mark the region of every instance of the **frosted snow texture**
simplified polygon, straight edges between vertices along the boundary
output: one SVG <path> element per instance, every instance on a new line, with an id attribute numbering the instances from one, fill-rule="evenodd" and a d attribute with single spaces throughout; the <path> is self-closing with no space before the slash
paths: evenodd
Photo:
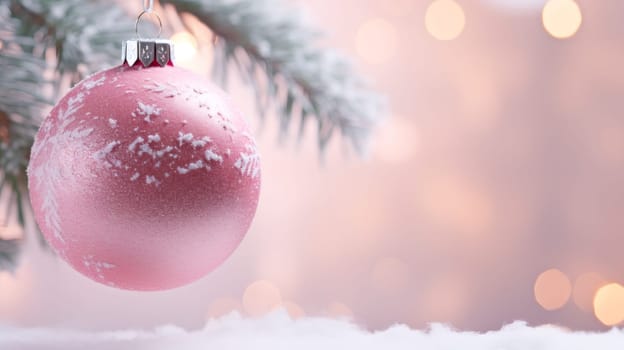
<path id="1" fill-rule="evenodd" d="M 187 331 L 175 326 L 164 326 L 152 331 L 138 331 L 129 330 L 109 332 L 96 332 L 50 329 L 32 329 L 0 327 L 0 349 L 36 350 L 40 349 L 51 350 L 110 350 L 158 349 L 163 350 L 203 350 L 210 349 L 333 350 L 355 349 L 360 350 L 513 350 L 517 349 L 544 350 L 585 350 L 589 349 L 612 350 L 624 350 L 624 331 L 616 329 L 603 333 L 571 332 L 554 326 L 530 327 L 520 321 L 504 327 L 500 330 L 482 334 L 456 331 L 444 325 L 433 324 L 428 331 L 414 330 L 402 325 L 397 325 L 383 331 L 373 332 L 366 331 L 347 321 L 313 318 L 305 318 L 294 321 L 288 318 L 284 310 L 259 319 L 244 319 L 234 314 L 215 320 L 210 320 L 202 330 Z"/>
<path id="2" fill-rule="evenodd" d="M 37 158 L 41 152 L 48 152 L 49 158 L 58 159 L 60 154 L 70 145 L 74 147 L 83 143 L 82 139 L 86 138 L 93 132 L 93 128 L 86 128 L 81 125 L 70 127 L 76 120 L 74 114 L 84 106 L 84 97 L 95 87 L 104 84 L 106 77 L 102 76 L 98 79 L 91 78 L 86 80 L 81 86 L 79 93 L 68 100 L 66 106 L 61 106 L 57 112 L 56 130 L 52 131 L 55 118 L 46 118 L 43 122 L 41 128 L 46 134 L 51 135 L 34 143 L 31 152 L 31 158 Z M 46 225 L 51 229 L 53 236 L 62 244 L 66 243 L 62 234 L 60 217 L 57 210 L 56 195 L 57 187 L 69 184 L 62 182 L 69 177 L 62 173 L 62 168 L 50 162 L 42 162 L 34 166 L 32 161 L 28 170 L 30 176 L 34 177 L 34 183 L 37 191 L 42 194 L 43 202 L 41 207 Z M 104 149 L 93 156 L 105 159 L 109 147 L 114 147 L 113 142 Z M 64 254 L 61 249 L 58 254 Z"/>

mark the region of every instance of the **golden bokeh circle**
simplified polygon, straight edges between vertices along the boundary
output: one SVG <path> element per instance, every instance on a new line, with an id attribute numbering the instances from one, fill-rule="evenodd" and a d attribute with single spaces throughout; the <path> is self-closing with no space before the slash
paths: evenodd
<path id="1" fill-rule="evenodd" d="M 594 298 L 594 312 L 597 319 L 606 326 L 614 326 L 620 324 L 624 319 L 624 288 L 622 285 L 615 283 L 611 283 L 601 287 L 597 292 Z"/>
<path id="2" fill-rule="evenodd" d="M 465 14 L 461 6 L 453 0 L 434 0 L 429 6 L 426 11 L 425 20 L 425 26 L 428 32 L 436 39 L 446 41 L 455 39 L 463 32 L 466 22 Z"/>
<path id="3" fill-rule="evenodd" d="M 582 23 L 582 13 L 577 3 L 573 0 L 549 0 L 545 5 L 542 12 L 542 19 L 545 30 L 553 37 L 559 39 L 564 39 L 574 36 L 579 29 Z"/>
<path id="4" fill-rule="evenodd" d="M 534 292 L 535 298 L 538 304 L 545 309 L 550 311 L 559 309 L 567 303 L 571 296 L 572 288 L 570 280 L 564 273 L 557 269 L 550 269 L 541 273 L 537 278 L 534 285 Z"/>

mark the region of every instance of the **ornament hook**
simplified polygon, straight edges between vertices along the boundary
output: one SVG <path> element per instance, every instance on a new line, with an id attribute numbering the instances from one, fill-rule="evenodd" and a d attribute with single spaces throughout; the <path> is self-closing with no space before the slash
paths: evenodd
<path id="1" fill-rule="evenodd" d="M 151 14 L 155 16 L 158 21 L 158 26 L 159 28 L 157 38 L 160 38 L 162 31 L 163 27 L 161 18 L 160 17 L 157 13 L 153 11 L 153 0 L 150 0 L 146 3 L 144 3 L 144 11 L 141 12 L 137 18 L 135 24 L 135 32 L 138 38 L 142 40 L 142 38 L 139 32 L 139 24 L 141 21 L 142 17 L 146 15 L 147 14 Z"/>
<path id="2" fill-rule="evenodd" d="M 160 17 L 154 10 L 154 0 L 142 0 L 143 10 L 136 19 L 135 28 L 137 39 L 124 41 L 122 45 L 122 62 L 127 64 L 132 67 L 137 61 L 141 62 L 145 68 L 154 64 L 163 67 L 167 65 L 173 65 L 174 57 L 173 45 L 172 41 L 159 39 L 161 35 L 163 27 L 162 21 Z M 155 16 L 158 22 L 159 29 L 157 38 L 143 39 L 139 31 L 139 25 L 141 21 L 146 14 Z"/>
<path id="3" fill-rule="evenodd" d="M 144 12 L 148 12 L 148 13 L 153 11 L 154 4 L 154 0 L 146 0 L 148 1 L 143 0 L 143 4 Z"/>

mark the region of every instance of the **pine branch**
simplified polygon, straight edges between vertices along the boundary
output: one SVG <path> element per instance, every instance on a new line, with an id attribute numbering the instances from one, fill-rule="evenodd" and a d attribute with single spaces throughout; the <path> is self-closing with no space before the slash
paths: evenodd
<path id="1" fill-rule="evenodd" d="M 380 115 L 380 98 L 365 87 L 345 58 L 332 50 L 319 48 L 314 42 L 320 37 L 318 32 L 303 24 L 302 18 L 282 3 L 274 0 L 161 0 L 162 4 L 172 5 L 178 12 L 194 15 L 219 37 L 216 48 L 220 58 L 214 68 L 220 80 L 225 81 L 229 64 L 235 65 L 242 76 L 256 92 L 259 110 L 262 117 L 271 101 L 278 105 L 283 135 L 294 117 L 301 117 L 300 137 L 309 117 L 316 118 L 320 150 L 324 149 L 335 131 L 339 130 L 359 152 L 364 152 L 367 137 Z M 132 16 L 126 15 L 117 3 L 101 0 L 0 0 L 0 195 L 8 189 L 20 223 L 25 224 L 24 214 L 27 203 L 26 169 L 34 136 L 42 120 L 42 112 L 51 106 L 67 86 L 67 82 L 76 83 L 88 74 L 117 63 L 121 40 L 134 37 Z M 0 240 L 0 270 L 11 266 L 19 249 L 19 241 Z M 55 67 L 50 67 L 50 52 L 56 55 Z"/>
<path id="2" fill-rule="evenodd" d="M 22 194 L 26 192 L 26 182 L 25 171 L 30 148 L 39 123 L 39 116 L 43 109 L 50 101 L 40 94 L 41 89 L 45 82 L 43 78 L 45 69 L 45 63 L 42 59 L 26 53 L 34 48 L 34 40 L 30 38 L 20 35 L 19 23 L 10 17 L 9 7 L 0 7 L 0 70 L 1 74 L 0 82 L 0 199 L 8 190 L 10 202 L 5 218 L 0 223 L 0 228 L 6 225 L 11 209 L 17 208 L 17 215 L 20 223 L 24 224 L 25 220 L 23 215 L 25 204 Z M 0 270 L 15 268 L 21 240 L 6 240 L 0 238 Z"/>
<path id="3" fill-rule="evenodd" d="M 1 239 L 0 242 L 0 271 L 4 270 L 13 271 L 17 268 L 17 258 L 19 254 L 21 245 L 21 241 L 16 239 L 6 240 Z"/>
<path id="4" fill-rule="evenodd" d="M 109 67 L 116 62 L 119 55 L 120 41 L 133 36 L 133 22 L 121 8 L 115 4 L 105 1 L 66 0 L 62 1 L 42 0 L 10 0 L 10 6 L 13 17 L 19 20 L 23 30 L 31 37 L 36 37 L 41 53 L 54 48 L 57 59 L 57 70 L 58 78 L 65 74 L 69 75 L 74 83 L 80 80 L 86 75 L 98 70 Z"/>
<path id="5" fill-rule="evenodd" d="M 221 58 L 215 66 L 217 72 L 227 73 L 227 62 L 236 62 L 240 73 L 257 87 L 257 73 L 262 72 L 267 76 L 269 93 L 273 99 L 279 99 L 278 81 L 285 80 L 285 97 L 280 102 L 282 132 L 286 131 L 294 115 L 299 114 L 302 119 L 300 134 L 308 117 L 316 117 L 318 126 L 319 147 L 323 150 L 337 127 L 351 142 L 357 151 L 364 152 L 369 134 L 381 115 L 381 98 L 366 88 L 346 59 L 332 50 L 319 48 L 314 42 L 321 36 L 317 31 L 305 25 L 301 15 L 282 2 L 271 0 L 160 0 L 164 4 L 170 4 L 180 13 L 188 13 L 195 16 L 221 38 L 217 45 Z M 259 102 L 259 109 L 264 113 L 266 104 Z M 294 108 L 299 105 L 300 113 Z"/>
<path id="6" fill-rule="evenodd" d="M 24 225 L 26 220 L 24 214 L 27 203 L 26 169 L 34 137 L 42 120 L 44 109 L 52 105 L 59 96 L 44 93 L 46 90 L 60 92 L 66 76 L 72 83 L 81 80 L 85 75 L 110 65 L 118 56 L 120 42 L 131 35 L 132 22 L 119 7 L 101 2 L 97 3 L 79 0 L 62 1 L 40 0 L 0 0 L 0 99 L 0 194 L 6 190 L 11 191 L 9 209 L 15 209 L 19 223 Z M 14 267 L 20 240 L 0 240 L 0 270 Z M 46 63 L 46 54 L 53 49 L 57 59 L 53 79 L 44 78 L 50 67 Z"/>
<path id="7" fill-rule="evenodd" d="M 82 79 L 85 75 L 109 65 L 118 57 L 118 47 L 121 40 L 131 35 L 132 22 L 120 8 L 105 3 L 77 0 L 56 1 L 46 0 L 0 0 L 0 29 L 3 44 L 0 48 L 0 69 L 3 73 L 0 79 L 0 134 L 3 138 L 0 143 L 0 165 L 3 173 L 7 179 L 19 182 L 14 189 L 19 190 L 25 183 L 25 170 L 34 136 L 41 122 L 43 109 L 51 105 L 56 96 L 47 96 L 43 91 L 47 87 L 60 92 L 64 75 L 69 77 L 74 82 Z M 47 68 L 44 55 L 50 50 L 54 50 L 57 58 L 56 73 L 53 79 L 49 80 L 44 78 Z"/>

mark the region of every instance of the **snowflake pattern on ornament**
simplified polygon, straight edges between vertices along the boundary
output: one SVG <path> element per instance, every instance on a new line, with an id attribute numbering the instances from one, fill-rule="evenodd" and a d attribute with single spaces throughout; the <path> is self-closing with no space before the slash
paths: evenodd
<path id="1" fill-rule="evenodd" d="M 80 88 L 80 92 L 68 100 L 65 108 L 59 108 L 56 117 L 52 116 L 43 121 L 41 129 L 48 137 L 39 137 L 31 149 L 31 158 L 37 157 L 43 152 L 47 152 L 47 158 L 58 159 L 67 147 L 85 144 L 82 140 L 86 138 L 93 132 L 94 128 L 88 128 L 76 123 L 75 113 L 84 107 L 84 98 L 94 88 L 104 84 L 106 77 L 102 76 L 98 79 L 91 78 L 84 81 Z M 57 209 L 56 194 L 59 186 L 68 185 L 65 181 L 71 178 L 70 174 L 62 173 L 65 169 L 51 162 L 42 162 L 37 166 L 29 166 L 27 174 L 35 179 L 34 183 L 38 191 L 43 194 L 43 202 L 41 207 L 46 225 L 52 232 L 55 239 L 59 241 L 61 248 L 66 243 L 62 233 L 60 216 Z M 61 249 L 58 253 L 63 255 L 65 251 Z"/>
<path id="2" fill-rule="evenodd" d="M 249 144 L 245 146 L 248 152 L 241 152 L 239 157 L 234 166 L 239 170 L 241 174 L 254 178 L 258 176 L 260 168 L 260 159 L 255 146 L 249 145 Z"/>
<path id="3" fill-rule="evenodd" d="M 249 142 L 245 146 L 246 152 L 241 152 L 237 161 L 233 164 L 240 172 L 243 175 L 249 176 L 255 178 L 259 175 L 260 169 L 260 157 L 254 142 L 252 136 L 247 133 L 244 133 L 243 136 L 245 136 Z"/>

